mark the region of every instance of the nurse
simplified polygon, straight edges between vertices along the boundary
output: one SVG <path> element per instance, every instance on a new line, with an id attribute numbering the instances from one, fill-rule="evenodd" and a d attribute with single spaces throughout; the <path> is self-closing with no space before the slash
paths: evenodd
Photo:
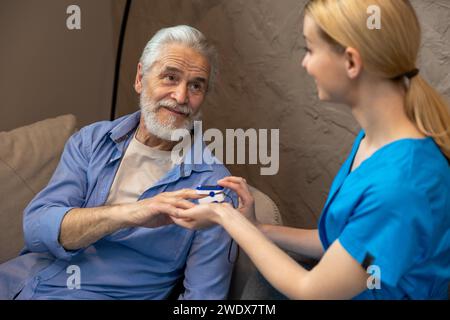
<path id="1" fill-rule="evenodd" d="M 319 99 L 347 105 L 362 129 L 355 140 L 352 151 L 338 173 L 331 187 L 317 230 L 307 230 L 259 224 L 255 217 L 254 202 L 244 178 L 229 177 L 217 182 L 222 186 L 235 190 L 241 199 L 238 211 L 225 204 L 199 205 L 191 209 L 181 211 L 173 218 L 176 223 L 189 228 L 203 228 L 215 223 L 222 225 L 248 255 L 262 274 L 272 285 L 291 299 L 447 299 L 450 274 L 450 116 L 448 107 L 441 96 L 421 77 L 416 64 L 421 39 L 419 22 L 410 1 L 376 0 L 315 0 L 308 3 L 305 10 L 303 30 L 307 46 L 302 66 L 316 80 Z M 310 271 L 303 268 L 278 247 L 319 259 L 319 263 Z M 367 28 L 367 7 L 377 5 L 381 11 L 381 31 Z"/>

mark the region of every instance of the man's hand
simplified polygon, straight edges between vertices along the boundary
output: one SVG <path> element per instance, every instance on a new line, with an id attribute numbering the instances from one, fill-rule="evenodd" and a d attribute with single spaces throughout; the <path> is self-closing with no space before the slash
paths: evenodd
<path id="1" fill-rule="evenodd" d="M 204 195 L 198 195 L 195 190 L 187 189 L 183 189 L 178 191 L 162 193 L 152 198 L 142 200 L 135 203 L 124 205 L 128 207 L 122 213 L 122 219 L 125 219 L 125 225 L 132 227 L 143 227 L 154 228 L 174 223 L 170 216 L 177 216 L 179 209 L 190 209 L 196 205 L 186 199 L 198 199 L 204 197 Z"/>
<path id="2" fill-rule="evenodd" d="M 178 210 L 187 209 L 191 208 L 195 205 L 186 199 L 195 199 L 202 198 L 204 195 L 198 195 L 194 190 L 184 189 L 179 191 L 162 193 L 152 198 L 146 199 L 133 203 L 93 208 L 75 208 L 69 211 L 65 216 L 61 224 L 61 229 L 59 237 L 59 241 L 66 250 L 74 250 L 86 247 L 95 242 L 103 237 L 123 228 L 136 227 L 148 227 L 153 228 L 162 226 L 173 223 L 168 214 L 176 216 Z"/>

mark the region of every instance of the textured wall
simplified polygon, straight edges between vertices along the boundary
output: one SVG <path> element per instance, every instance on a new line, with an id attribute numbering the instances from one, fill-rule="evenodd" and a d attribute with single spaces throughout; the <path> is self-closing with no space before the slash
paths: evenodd
<path id="1" fill-rule="evenodd" d="M 160 28 L 180 24 L 189 24 L 202 30 L 217 46 L 221 55 L 221 75 L 216 90 L 212 92 L 204 109 L 204 127 L 229 128 L 280 128 L 280 172 L 274 176 L 260 176 L 260 165 L 230 165 L 233 174 L 245 176 L 249 182 L 273 198 L 280 207 L 285 224 L 304 227 L 315 227 L 333 178 L 349 151 L 354 137 L 359 129 L 346 106 L 321 103 L 317 100 L 314 83 L 301 67 L 303 41 L 301 36 L 300 13 L 306 1 L 291 0 L 270 1 L 266 0 L 179 0 L 155 1 L 133 0 L 126 36 L 120 82 L 118 104 L 118 116 L 137 110 L 137 98 L 132 88 L 137 61 L 147 40 Z M 424 75 L 450 98 L 450 5 L 448 0 L 417 0 L 412 2 L 418 10 L 424 29 L 423 61 L 420 65 Z"/>
<path id="2" fill-rule="evenodd" d="M 113 24 L 111 2 L 115 1 L 115 8 L 119 10 L 123 9 L 123 1 L 113 0 L 76 0 L 0 0 L 0 39 L 1 43 L 0 56 L 0 131 L 10 129 L 44 119 L 67 113 L 77 115 L 78 125 L 82 126 L 100 120 L 109 119 L 110 115 L 114 67 L 116 52 L 116 40 L 112 37 L 118 32 Z M 77 4 L 81 10 L 81 30 L 67 30 L 66 20 L 69 16 L 65 11 L 70 4 Z"/>

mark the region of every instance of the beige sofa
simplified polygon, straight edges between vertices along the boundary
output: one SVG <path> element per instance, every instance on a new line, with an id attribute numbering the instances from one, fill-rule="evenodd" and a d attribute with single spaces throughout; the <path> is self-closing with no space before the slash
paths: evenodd
<path id="1" fill-rule="evenodd" d="M 30 201 L 48 182 L 59 161 L 60 156 L 66 141 L 75 131 L 77 121 L 73 115 L 65 115 L 59 117 L 45 120 L 7 132 L 0 132 L 0 181 L 3 181 L 0 185 L 0 263 L 15 257 L 23 246 L 22 215 L 24 209 Z"/>
<path id="2" fill-rule="evenodd" d="M 0 132 L 0 190 L 0 257 L 0 264 L 16 256 L 23 246 L 22 217 L 24 209 L 31 200 L 48 182 L 58 163 L 66 141 L 76 130 L 76 118 L 72 115 L 65 115 L 45 120 L 7 132 Z M 239 299 L 245 294 L 249 299 L 254 296 L 252 292 L 254 285 L 254 280 L 259 278 L 255 268 L 243 251 L 241 249 L 236 263 L 230 291 L 230 299 Z M 277 207 L 269 197 L 255 188 L 251 187 L 255 199 L 258 218 L 261 222 L 276 224 L 281 224 L 282 220 Z"/>

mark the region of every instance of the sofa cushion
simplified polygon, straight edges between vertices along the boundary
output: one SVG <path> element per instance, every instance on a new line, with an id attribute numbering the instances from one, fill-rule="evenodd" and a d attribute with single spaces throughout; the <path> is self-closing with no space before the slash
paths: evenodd
<path id="1" fill-rule="evenodd" d="M 37 122 L 33 124 L 18 128 L 8 132 L 0 132 L 0 182 L 0 201 L 1 205 L 0 210 L 0 263 L 16 256 L 23 246 L 22 218 L 24 209 L 31 200 L 48 182 L 57 165 L 66 141 L 75 131 L 76 120 L 74 115 L 65 115 Z"/>

